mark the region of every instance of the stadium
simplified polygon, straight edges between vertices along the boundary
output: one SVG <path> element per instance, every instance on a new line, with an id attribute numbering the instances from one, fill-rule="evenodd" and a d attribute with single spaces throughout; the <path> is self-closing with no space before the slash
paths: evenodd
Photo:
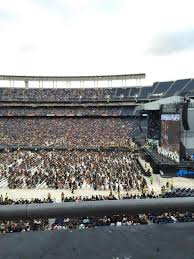
<path id="1" fill-rule="evenodd" d="M 170 258 L 183 259 L 194 259 L 193 243 L 194 213 L 194 78 L 193 70 L 194 50 L 194 36 L 193 1 L 141 0 L 19 0 L 0 0 L 0 29 L 1 33 L 0 48 L 0 259 L 60 259 L 64 258 L 77 259 L 166 259 Z"/>
<path id="2" fill-rule="evenodd" d="M 132 215 L 120 212 L 96 216 L 97 211 L 82 215 L 85 211 L 80 212 L 81 217 L 64 217 L 68 212 L 68 207 L 64 207 L 66 212 L 61 213 L 54 219 L 49 219 L 50 212 L 46 213 L 41 220 L 31 219 L 22 214 L 17 215 L 17 210 L 12 214 L 9 210 L 9 205 L 20 206 L 33 204 L 37 206 L 36 219 L 39 214 L 40 204 L 80 203 L 84 206 L 84 202 L 117 201 L 146 199 L 151 200 L 161 198 L 194 197 L 194 142 L 193 107 L 194 79 L 186 79 L 169 82 L 157 82 L 150 86 L 91 88 L 29 88 L 30 81 L 45 82 L 67 82 L 81 81 L 83 86 L 85 80 L 98 83 L 102 80 L 110 84 L 115 80 L 142 80 L 147 75 L 143 74 L 128 74 L 122 75 L 71 77 L 43 77 L 9 76 L 1 75 L 0 79 L 9 81 L 12 86 L 16 80 L 23 81 L 24 88 L 10 87 L 0 89 L 0 115 L 1 143 L 0 147 L 1 166 L 0 171 L 1 205 L 7 207 L 7 213 L 1 212 L 1 233 L 48 230 L 85 229 L 107 226 L 121 226 L 158 224 L 194 221 L 194 216 L 192 212 L 176 212 L 172 209 L 163 212 Z M 106 202 L 101 214 L 106 212 Z M 4 221 L 15 218 L 15 222 Z"/>

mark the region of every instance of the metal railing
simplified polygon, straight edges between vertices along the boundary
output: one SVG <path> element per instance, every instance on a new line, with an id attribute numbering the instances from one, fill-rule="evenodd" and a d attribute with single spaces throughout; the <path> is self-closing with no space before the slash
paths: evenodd
<path id="1" fill-rule="evenodd" d="M 32 219 L 36 218 L 36 219 L 63 217 L 63 218 L 70 217 L 97 216 L 108 216 L 122 214 L 129 214 L 133 215 L 138 214 L 157 213 L 170 212 L 194 212 L 194 197 L 187 198 L 169 198 L 151 199 L 119 200 L 97 201 L 82 202 L 56 203 L 37 204 L 17 205 L 0 205 L 0 220 Z"/>

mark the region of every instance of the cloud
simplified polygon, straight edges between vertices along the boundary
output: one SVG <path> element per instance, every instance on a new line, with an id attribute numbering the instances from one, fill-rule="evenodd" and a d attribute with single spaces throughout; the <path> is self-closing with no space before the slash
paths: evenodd
<path id="1" fill-rule="evenodd" d="M 20 49 L 20 51 L 24 53 L 25 54 L 35 52 L 38 50 L 37 46 L 33 45 L 34 44 L 26 43 L 28 44 L 24 44 Z"/>
<path id="2" fill-rule="evenodd" d="M 94 11 L 95 10 L 96 12 L 109 13 L 117 13 L 127 4 L 127 0 L 105 0 L 107 1 L 101 0 L 93 0 L 95 1 L 90 1 L 90 4 Z"/>
<path id="3" fill-rule="evenodd" d="M 78 0 L 54 0 L 56 1 L 50 0 L 31 0 L 31 3 L 42 9 L 44 12 L 48 12 L 53 15 L 58 16 L 62 16 L 70 19 L 74 19 L 79 17 L 80 16 L 88 15 L 88 14 L 92 15 L 93 14 L 114 14 L 119 13 L 126 4 L 128 0 Z"/>
<path id="4" fill-rule="evenodd" d="M 67 4 L 66 5 L 67 1 L 57 0 L 39 0 L 31 0 L 32 4 L 43 10 L 44 12 L 48 12 L 53 15 L 69 16 L 70 15 L 70 11 Z"/>
<path id="5" fill-rule="evenodd" d="M 176 32 L 170 32 L 158 34 L 154 36 L 151 42 L 151 46 L 147 51 L 147 53 L 152 55 L 161 56 L 169 55 L 177 53 L 184 51 L 193 50 L 194 48 L 194 28 L 193 30 L 189 30 Z"/>
<path id="6" fill-rule="evenodd" d="M 193 44 L 193 30 L 188 28 L 194 28 L 193 10 L 194 0 L 188 0 L 183 1 L 171 0 L 101 0 L 8 0 L 0 0 L 0 30 L 1 34 L 0 47 L 0 72 L 7 74 L 32 74 L 73 75 L 129 73 L 147 72 L 150 79 L 157 80 L 166 80 L 177 74 L 178 77 L 193 76 L 193 61 L 194 57 Z"/>
<path id="7" fill-rule="evenodd" d="M 0 8 L 0 22 L 3 23 L 1 22 L 5 23 L 9 23 L 12 22 L 16 20 L 16 15 L 12 11 L 4 9 L 5 8 Z"/>

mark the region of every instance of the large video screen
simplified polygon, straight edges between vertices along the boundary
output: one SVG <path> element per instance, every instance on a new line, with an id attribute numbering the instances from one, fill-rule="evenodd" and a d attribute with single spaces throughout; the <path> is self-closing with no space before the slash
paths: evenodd
<path id="1" fill-rule="evenodd" d="M 181 138 L 180 131 L 180 114 L 162 114 L 161 117 L 161 146 L 163 154 L 174 160 L 178 162 L 179 161 L 180 153 L 180 136 Z"/>
<path id="2" fill-rule="evenodd" d="M 148 116 L 148 127 L 147 138 L 151 140 L 158 140 L 159 142 L 160 138 L 160 111 L 149 111 Z"/>

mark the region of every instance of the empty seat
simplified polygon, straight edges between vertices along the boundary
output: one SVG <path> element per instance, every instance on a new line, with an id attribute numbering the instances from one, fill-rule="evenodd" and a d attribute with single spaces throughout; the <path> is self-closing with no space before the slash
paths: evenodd
<path id="1" fill-rule="evenodd" d="M 152 92 L 153 88 L 149 86 L 150 87 L 142 87 L 139 95 L 138 99 L 143 99 L 141 100 L 147 99 Z"/>
<path id="2" fill-rule="evenodd" d="M 64 219 L 62 218 L 56 218 L 54 224 L 60 226 L 64 226 Z"/>
<path id="3" fill-rule="evenodd" d="M 186 85 L 187 86 L 183 88 L 180 92 L 181 96 L 182 95 L 185 93 L 194 92 L 194 80 L 193 79 Z"/>
<path id="4" fill-rule="evenodd" d="M 169 89 L 173 82 L 174 81 L 169 81 L 167 82 L 160 82 L 155 89 L 152 94 L 152 96 L 156 97 L 160 97 L 159 98 L 164 96 L 165 94 Z"/>
<path id="5" fill-rule="evenodd" d="M 118 97 L 128 97 L 129 95 L 129 91 L 130 93 L 131 88 L 117 88 L 116 95 Z"/>
<path id="6" fill-rule="evenodd" d="M 140 92 L 140 88 L 133 87 L 131 88 L 130 97 L 138 97 L 138 96 Z"/>
<path id="7" fill-rule="evenodd" d="M 175 81 L 174 85 L 173 83 L 172 85 L 167 92 L 166 91 L 165 97 L 169 97 L 175 95 L 179 95 L 179 93 L 185 86 L 185 85 L 189 83 L 190 79 L 184 79 L 180 80 Z"/>

